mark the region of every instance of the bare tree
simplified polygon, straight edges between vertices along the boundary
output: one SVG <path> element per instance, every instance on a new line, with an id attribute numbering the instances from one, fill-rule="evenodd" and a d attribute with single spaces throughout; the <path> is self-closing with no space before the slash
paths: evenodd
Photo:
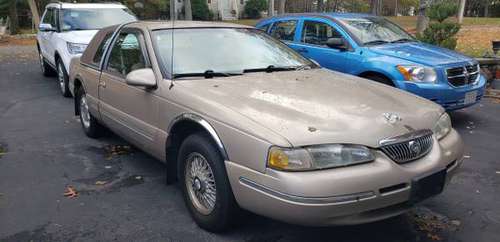
<path id="1" fill-rule="evenodd" d="M 268 16 L 271 17 L 269 16 L 274 16 L 274 0 L 269 0 L 268 3 Z"/>
<path id="2" fill-rule="evenodd" d="M 317 10 L 315 11 L 319 12 L 323 12 L 325 10 L 324 7 L 324 1 L 322 0 L 318 0 L 317 6 Z"/>
<path id="3" fill-rule="evenodd" d="M 175 6 L 176 0 L 170 0 L 170 20 L 172 21 L 176 20 L 177 16 L 176 15 L 176 11 Z"/>
<path id="4" fill-rule="evenodd" d="M 185 20 L 192 20 L 192 13 L 191 0 L 184 0 L 184 6 L 185 16 Z"/>
<path id="5" fill-rule="evenodd" d="M 427 0 L 420 0 L 419 4 L 417 22 L 416 29 L 417 33 L 422 34 L 425 29 L 426 29 L 428 24 L 428 20 L 426 16 Z"/>
<path id="6" fill-rule="evenodd" d="M 36 0 L 28 0 L 28 2 L 32 15 L 32 19 L 36 29 L 38 29 L 40 22 L 40 17 L 37 5 L 35 1 Z"/>
<path id="7" fill-rule="evenodd" d="M 463 20 L 464 12 L 466 1 L 467 0 L 460 0 L 459 5 L 459 9 L 457 19 L 458 17 L 458 23 L 461 24 Z"/>
<path id="8" fill-rule="evenodd" d="M 379 0 L 370 0 L 370 10 L 371 14 L 376 15 L 380 14 L 379 13 Z"/>
<path id="9" fill-rule="evenodd" d="M 278 0 L 278 14 L 284 14 L 285 12 L 286 0 Z"/>

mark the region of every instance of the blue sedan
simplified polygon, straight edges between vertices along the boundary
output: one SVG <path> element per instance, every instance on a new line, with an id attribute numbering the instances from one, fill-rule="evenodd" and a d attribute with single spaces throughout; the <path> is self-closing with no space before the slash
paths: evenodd
<path id="1" fill-rule="evenodd" d="M 273 17 L 258 22 L 257 27 L 283 42 L 304 56 L 318 62 L 322 67 L 366 78 L 405 90 L 436 102 L 448 110 L 455 110 L 470 106 L 479 102 L 484 93 L 486 79 L 481 75 L 478 61 L 451 50 L 419 42 L 411 35 L 397 25 L 382 17 L 364 14 L 332 13 L 310 13 L 308 14 L 296 14 Z"/>

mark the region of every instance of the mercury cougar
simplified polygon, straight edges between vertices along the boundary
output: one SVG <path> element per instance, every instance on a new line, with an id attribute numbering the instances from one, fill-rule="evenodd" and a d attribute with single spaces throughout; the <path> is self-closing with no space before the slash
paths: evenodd
<path id="1" fill-rule="evenodd" d="M 251 27 L 225 23 L 179 21 L 173 22 L 133 22 L 99 30 L 81 57 L 76 57 L 71 61 L 69 86 L 75 100 L 75 114 L 79 116 L 85 135 L 98 138 L 105 127 L 165 163 L 167 183 L 179 182 L 187 209 L 200 227 L 210 231 L 221 231 L 236 223 L 242 209 L 288 223 L 312 226 L 345 225 L 373 222 L 402 214 L 417 203 L 441 193 L 463 160 L 463 144 L 459 134 L 452 128 L 450 118 L 443 107 L 421 97 L 369 80 L 324 69 L 263 32 Z"/>

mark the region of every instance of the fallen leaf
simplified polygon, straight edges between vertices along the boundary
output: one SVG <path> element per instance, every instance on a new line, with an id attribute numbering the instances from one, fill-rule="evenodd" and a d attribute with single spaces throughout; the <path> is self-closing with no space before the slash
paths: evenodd
<path id="1" fill-rule="evenodd" d="M 432 240 L 436 241 L 440 241 L 443 239 L 437 235 L 428 233 L 427 236 Z"/>
<path id="2" fill-rule="evenodd" d="M 467 159 L 471 158 L 472 157 L 468 155 L 464 155 L 464 158 Z"/>
<path id="3" fill-rule="evenodd" d="M 500 174 L 500 171 L 496 171 L 496 174 Z"/>
<path id="4" fill-rule="evenodd" d="M 97 181 L 96 180 L 95 185 L 104 185 L 108 182 L 106 181 Z"/>
<path id="5" fill-rule="evenodd" d="M 462 223 L 458 220 L 451 220 L 450 223 L 455 226 L 460 226 L 461 224 Z"/>
<path id="6" fill-rule="evenodd" d="M 103 168 L 107 169 L 111 169 L 113 167 L 111 166 L 106 166 Z"/>
<path id="7" fill-rule="evenodd" d="M 65 197 L 74 198 L 78 196 L 78 192 L 71 186 L 67 186 L 66 190 L 64 194 Z"/>

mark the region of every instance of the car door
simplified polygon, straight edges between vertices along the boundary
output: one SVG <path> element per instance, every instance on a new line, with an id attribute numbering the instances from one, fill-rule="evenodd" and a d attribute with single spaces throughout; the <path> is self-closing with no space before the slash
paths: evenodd
<path id="1" fill-rule="evenodd" d="M 144 45 L 144 38 L 143 33 L 137 29 L 124 28 L 115 38 L 112 47 L 108 54 L 106 63 L 101 75 L 99 86 L 99 105 L 102 121 L 111 129 L 139 147 L 147 151 L 154 152 L 153 146 L 157 132 L 159 99 L 155 89 L 141 87 L 131 86 L 126 83 L 126 75 L 132 71 L 143 68 L 150 68 L 149 56 Z"/>
<path id="2" fill-rule="evenodd" d="M 333 38 L 343 38 L 346 44 L 348 42 L 345 37 L 329 20 L 321 19 L 306 18 L 301 21 L 299 26 L 300 30 L 298 32 L 299 40 L 295 42 L 293 48 L 306 57 L 317 61 L 322 67 L 343 72 L 347 72 L 351 64 L 350 51 L 346 49 L 328 47 L 327 44 L 328 39 Z"/>
<path id="3" fill-rule="evenodd" d="M 55 66 L 55 62 L 54 58 L 55 54 L 54 38 L 56 37 L 56 31 L 42 31 L 44 32 L 40 32 L 40 42 L 41 40 L 40 47 L 41 51 L 46 60 L 51 64 Z M 41 23 L 45 24 L 49 24 L 56 30 L 58 26 L 58 10 L 55 8 L 47 8 L 42 18 Z"/>
<path id="4" fill-rule="evenodd" d="M 269 35 L 279 40 L 292 47 L 293 49 L 293 45 L 295 38 L 296 40 L 296 32 L 298 23 L 298 19 L 282 19 L 273 23 L 271 27 L 269 29 Z"/>

